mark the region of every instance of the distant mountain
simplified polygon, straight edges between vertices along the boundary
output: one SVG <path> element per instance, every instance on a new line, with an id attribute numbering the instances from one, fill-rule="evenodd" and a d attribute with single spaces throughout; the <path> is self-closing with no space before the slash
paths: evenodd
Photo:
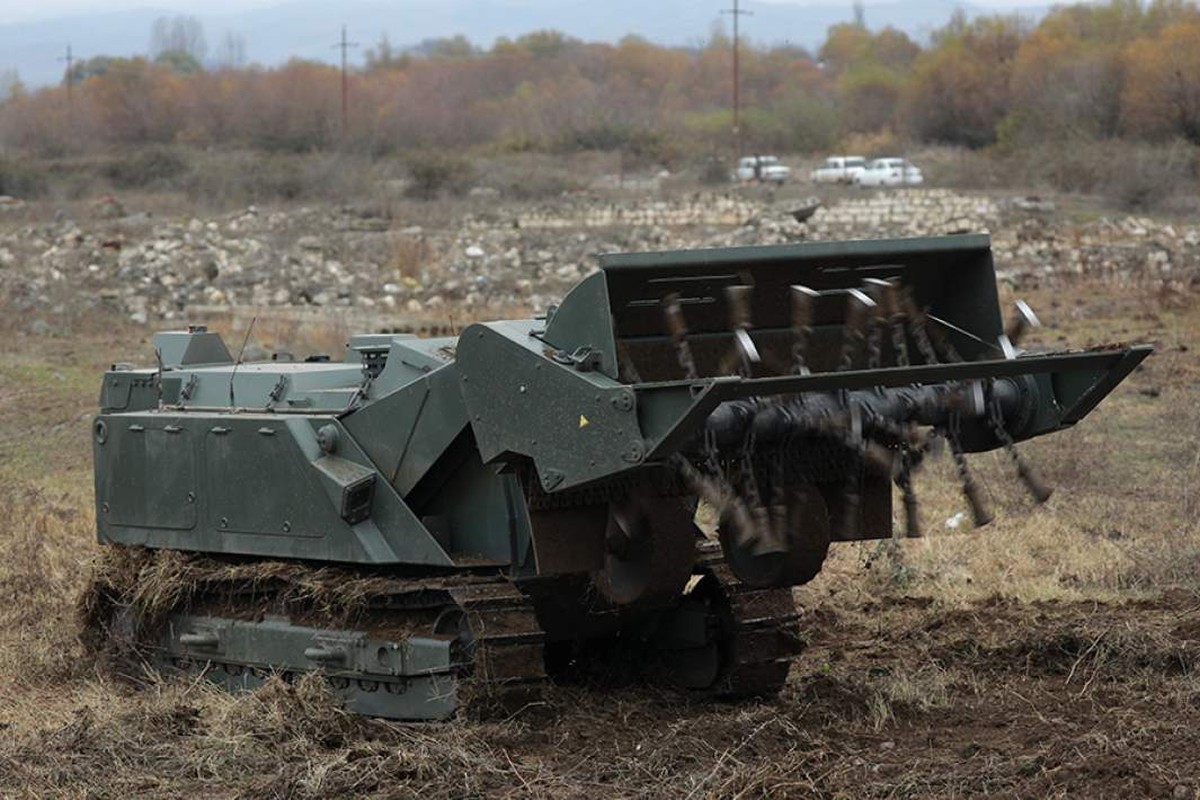
<path id="1" fill-rule="evenodd" d="M 344 23 L 350 39 L 361 45 L 350 54 L 359 63 L 365 50 L 387 35 L 395 48 L 410 47 L 426 39 L 461 34 L 477 44 L 488 47 L 499 36 L 515 37 L 538 29 L 555 29 L 587 41 L 615 41 L 631 33 L 661 44 L 698 45 L 708 38 L 714 24 L 729 17 L 720 15 L 722 0 L 699 4 L 691 0 L 439 0 L 348 0 L 334 5 L 325 0 L 288 0 L 277 6 L 224 15 L 194 14 L 203 22 L 211 51 L 227 31 L 243 36 L 249 61 L 272 66 L 294 57 L 333 62 L 339 57 L 333 46 Z M 151 25 L 159 16 L 174 16 L 176 12 L 147 8 L 133 11 L 79 14 L 55 20 L 0 25 L 0 73 L 15 68 L 27 85 L 36 87 L 60 81 L 65 66 L 60 61 L 70 43 L 76 57 L 144 54 L 148 48 Z M 754 42 L 769 44 L 788 43 L 816 50 L 830 25 L 852 19 L 852 1 L 801 5 L 747 1 L 741 5 L 754 16 L 742 19 L 742 32 Z M 995 7 L 944 0 L 896 0 L 865 5 L 866 21 L 872 29 L 892 24 L 922 42 L 959 7 L 970 17 L 999 10 Z M 1045 9 L 1023 9 L 1023 13 L 1037 18 Z"/>

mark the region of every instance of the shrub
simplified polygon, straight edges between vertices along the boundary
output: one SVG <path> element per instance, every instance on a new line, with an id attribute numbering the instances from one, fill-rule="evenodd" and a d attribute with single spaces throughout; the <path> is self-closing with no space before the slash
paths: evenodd
<path id="1" fill-rule="evenodd" d="M 47 189 L 47 180 L 44 170 L 29 162 L 10 159 L 0 159 L 0 195 L 7 195 L 23 198 L 31 198 L 43 195 Z"/>
<path id="2" fill-rule="evenodd" d="M 315 201 L 346 202 L 367 197 L 375 181 L 376 164 L 367 158 L 341 155 L 234 152 L 201 156 L 194 171 L 190 173 L 183 187 L 191 200 L 209 207 L 226 208 L 255 203 L 299 201 Z"/>
<path id="3" fill-rule="evenodd" d="M 727 184 L 730 180 L 730 168 L 724 159 L 716 155 L 710 155 L 705 159 L 701 168 L 699 179 L 702 184 L 712 186 Z"/>
<path id="4" fill-rule="evenodd" d="M 185 177 L 190 171 L 190 163 L 183 153 L 175 148 L 156 146 L 139 149 L 131 155 L 111 161 L 103 169 L 103 174 L 117 189 L 136 189 L 147 188 L 165 190 L 176 189 L 180 187 Z"/>
<path id="5" fill-rule="evenodd" d="M 474 175 L 474 168 L 469 160 L 453 153 L 430 151 L 420 151 L 410 156 L 406 162 L 411 182 L 407 192 L 409 196 L 425 200 L 435 199 L 444 192 L 454 195 L 461 195 L 466 192 Z"/>
<path id="6" fill-rule="evenodd" d="M 1121 209 L 1131 211 L 1143 211 L 1155 209 L 1168 200 L 1189 192 L 1195 186 L 1196 172 L 1195 149 L 1184 144 L 1165 148 L 1141 148 L 1115 160 L 1103 185 L 1103 195 Z"/>

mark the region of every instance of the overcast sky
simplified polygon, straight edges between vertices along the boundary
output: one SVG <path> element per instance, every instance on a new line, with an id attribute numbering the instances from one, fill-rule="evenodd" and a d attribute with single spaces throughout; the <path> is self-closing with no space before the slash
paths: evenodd
<path id="1" fill-rule="evenodd" d="M 0 23 L 19 22 L 54 18 L 84 13 L 93 13 L 105 11 L 119 11 L 143 8 L 163 9 L 177 13 L 204 14 L 231 12 L 278 4 L 278 0 L 205 0 L 201 2 L 194 0 L 104 0 L 100 3 L 93 0 L 0 0 Z"/>
<path id="2" fill-rule="evenodd" d="M 177 13 L 210 15 L 266 7 L 279 4 L 280 0 L 181 0 L 97 0 L 0 0 L 0 24 L 56 18 L 85 12 L 92 13 L 106 10 L 117 11 L 151 7 Z M 1046 4 L 1046 0 L 988 0 L 987 6 L 1019 7 Z M 757 0 L 763 2 L 804 5 L 804 0 Z M 865 0 L 867 6 L 888 0 Z M 720 0 L 712 0 L 715 5 L 720 5 Z M 847 0 L 848 6 L 853 0 Z"/>

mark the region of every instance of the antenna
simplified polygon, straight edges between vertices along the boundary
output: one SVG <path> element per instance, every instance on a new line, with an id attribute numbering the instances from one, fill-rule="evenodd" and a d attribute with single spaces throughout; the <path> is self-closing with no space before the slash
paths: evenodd
<path id="1" fill-rule="evenodd" d="M 735 151 L 735 158 L 741 157 L 743 148 L 740 120 L 739 65 L 739 17 L 744 16 L 753 16 L 753 12 L 741 10 L 739 4 L 739 0 L 733 0 L 733 9 L 723 9 L 719 13 L 732 15 L 733 21 L 733 110 L 734 114 L 733 129 Z"/>
<path id="2" fill-rule="evenodd" d="M 229 385 L 229 396 L 231 409 L 236 408 L 234 392 L 234 381 L 238 369 L 242 361 L 245 349 L 256 321 L 258 317 L 254 316 L 248 327 L 231 374 Z"/>
<path id="3" fill-rule="evenodd" d="M 158 408 L 161 411 L 163 407 L 163 387 L 162 383 L 163 365 L 162 353 L 161 348 L 155 347 L 156 372 L 155 377 L 155 384 Z"/>
<path id="4" fill-rule="evenodd" d="M 341 53 L 341 134 L 344 142 L 346 138 L 348 129 L 348 88 L 347 55 L 348 49 L 358 47 L 359 43 L 347 41 L 347 27 L 342 25 L 340 41 L 333 45 L 332 49 L 340 49 Z"/>

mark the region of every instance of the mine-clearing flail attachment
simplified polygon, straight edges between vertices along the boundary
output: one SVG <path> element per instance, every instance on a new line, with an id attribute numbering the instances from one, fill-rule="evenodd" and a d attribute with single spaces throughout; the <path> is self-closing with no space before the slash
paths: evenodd
<path id="1" fill-rule="evenodd" d="M 729 564 L 743 581 L 756 586 L 796 585 L 819 572 L 829 541 L 892 536 L 892 485 L 902 494 L 906 535 L 921 536 L 919 505 L 912 478 L 925 456 L 947 441 L 976 524 L 992 518 L 964 454 L 1004 448 L 1035 501 L 1044 502 L 1051 492 L 1016 443 L 1077 423 L 1150 353 L 1149 347 L 1114 347 L 1083 351 L 1026 354 L 1015 346 L 1038 318 L 1023 302 L 1007 326 L 999 308 L 989 240 L 986 236 L 805 244 L 793 246 L 610 256 L 539 325 L 527 328 L 469 328 L 458 350 L 477 438 L 485 458 L 531 460 L 544 494 L 646 480 L 664 472 L 719 510 L 719 536 Z M 530 359 L 520 369 L 487 343 Z"/>
<path id="2" fill-rule="evenodd" d="M 968 461 L 969 453 L 1002 449 L 1035 502 L 1045 501 L 1051 489 L 1019 442 L 1077 423 L 1147 356 L 1145 346 L 1053 353 L 1020 351 L 1039 320 L 1021 304 L 1002 319 L 987 237 L 958 237 L 610 256 L 543 318 L 473 324 L 456 339 L 374 334 L 351 338 L 343 358 L 244 362 L 202 325 L 156 335 L 153 368 L 116 365 L 106 373 L 91 433 L 96 467 L 96 533 L 109 554 L 86 604 L 90 643 L 129 643 L 132 656 L 163 669 L 207 676 L 235 690 L 319 671 L 353 711 L 412 720 L 523 708 L 547 679 L 640 679 L 717 697 L 769 696 L 778 692 L 802 643 L 791 588 L 817 576 L 833 541 L 891 536 L 893 495 L 901 497 L 903 534 L 921 536 L 920 467 L 927 457 L 949 450 L 975 524 L 985 525 L 994 515 Z M 700 531 L 713 508 L 715 537 Z"/>

